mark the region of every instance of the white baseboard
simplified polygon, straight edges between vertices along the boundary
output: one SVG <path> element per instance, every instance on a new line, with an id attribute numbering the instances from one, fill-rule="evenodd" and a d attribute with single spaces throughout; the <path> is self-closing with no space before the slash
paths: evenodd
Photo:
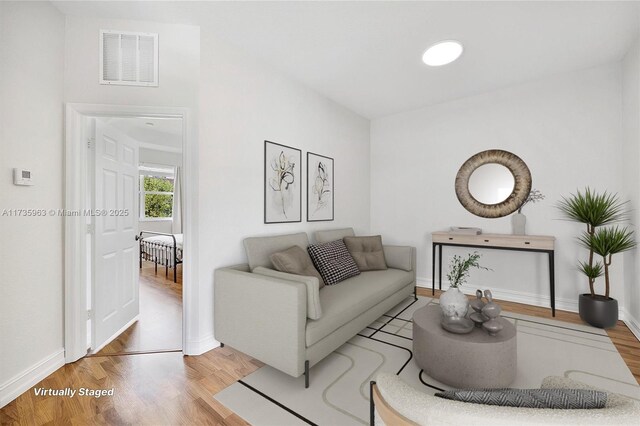
<path id="1" fill-rule="evenodd" d="M 7 381 L 0 385 L 0 409 L 23 393 L 64 365 L 65 363 L 64 349 L 61 348 Z"/>
<path id="2" fill-rule="evenodd" d="M 185 355 L 192 355 L 190 356 L 200 355 L 213 349 L 220 346 L 220 343 L 215 339 L 213 334 L 210 334 L 201 339 L 197 340 L 187 341 L 186 346 L 183 351 Z"/>
<path id="3" fill-rule="evenodd" d="M 550 296 L 532 293 L 516 291 L 491 287 L 490 289 L 494 298 L 513 302 L 550 308 Z M 556 309 L 574 312 L 578 312 L 578 300 L 565 299 L 556 297 L 555 304 Z M 431 288 L 431 279 L 423 278 L 418 277 L 417 284 L 420 287 Z M 463 292 L 471 295 L 475 294 L 476 288 L 470 285 L 460 287 Z M 443 289 L 450 287 L 448 282 L 443 279 Z"/>
<path id="4" fill-rule="evenodd" d="M 621 309 L 621 318 L 623 321 L 640 342 L 640 322 L 635 318 L 625 309 Z"/>

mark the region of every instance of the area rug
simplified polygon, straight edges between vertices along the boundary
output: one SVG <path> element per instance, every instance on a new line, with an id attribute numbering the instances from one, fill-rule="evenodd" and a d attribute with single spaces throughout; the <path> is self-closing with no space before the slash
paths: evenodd
<path id="1" fill-rule="evenodd" d="M 415 310 L 439 301 L 420 296 L 417 301 L 409 298 L 383 316 L 310 370 L 310 388 L 304 389 L 304 377 L 294 378 L 268 366 L 262 367 L 238 382 L 216 394 L 214 398 L 254 425 L 356 425 L 369 424 L 369 382 L 380 372 L 395 374 L 414 387 L 430 394 L 451 388 L 427 376 L 414 362 L 412 351 L 412 316 Z M 640 399 L 640 388 L 605 331 L 585 325 L 577 325 L 507 312 L 502 315 L 516 325 L 518 342 L 517 375 L 512 388 L 538 388 L 544 377 L 551 375 L 564 376 L 614 392 Z"/>

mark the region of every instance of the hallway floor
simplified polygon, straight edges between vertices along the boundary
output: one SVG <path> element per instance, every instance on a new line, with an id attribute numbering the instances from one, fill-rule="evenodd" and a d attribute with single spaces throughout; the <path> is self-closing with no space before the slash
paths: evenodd
<path id="1" fill-rule="evenodd" d="M 145 261 L 140 272 L 140 311 L 139 320 L 131 326 L 116 339 L 93 356 L 159 351 L 182 350 L 182 265 L 178 265 L 177 283 L 173 283 L 173 270 L 169 270 L 168 278 L 165 278 L 165 268 L 158 266 L 158 273 L 154 274 L 154 263 Z"/>

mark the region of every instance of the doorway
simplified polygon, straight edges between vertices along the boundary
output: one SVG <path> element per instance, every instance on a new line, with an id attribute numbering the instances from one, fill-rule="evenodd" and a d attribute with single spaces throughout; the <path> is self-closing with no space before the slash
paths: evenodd
<path id="1" fill-rule="evenodd" d="M 65 267 L 67 274 L 65 285 L 65 349 L 67 363 L 88 355 L 108 355 L 165 351 L 187 351 L 185 345 L 189 313 L 188 294 L 189 285 L 191 208 L 189 183 L 193 171 L 188 168 L 190 153 L 188 147 L 188 110 L 181 108 L 166 108 L 68 104 L 66 121 L 67 137 L 67 191 L 66 210 L 70 212 L 83 211 L 79 216 L 69 215 L 65 217 Z"/>
<path id="2" fill-rule="evenodd" d="M 94 138 L 88 147 L 90 168 L 87 178 L 89 183 L 88 210 L 97 213 L 88 218 L 92 231 L 88 236 L 93 254 L 90 260 L 87 287 L 89 316 L 88 321 L 88 350 L 91 355 L 108 355 L 182 350 L 182 320 L 183 212 L 183 163 L 182 118 L 172 117 L 89 117 L 87 130 Z M 113 195 L 119 206 L 109 206 L 109 192 L 119 172 L 124 174 Z M 121 232 L 123 250 L 119 253 L 107 243 L 118 238 Z M 112 155 L 118 156 L 118 152 L 122 153 L 114 167 Z M 129 173 L 118 170 L 129 165 Z M 96 214 L 106 212 L 107 216 L 101 217 Z"/>

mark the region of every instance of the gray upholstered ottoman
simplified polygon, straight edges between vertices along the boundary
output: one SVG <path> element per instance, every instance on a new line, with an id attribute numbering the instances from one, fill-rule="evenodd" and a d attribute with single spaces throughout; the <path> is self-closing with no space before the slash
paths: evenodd
<path id="1" fill-rule="evenodd" d="M 458 388 L 496 388 L 507 387 L 514 381 L 517 367 L 516 327 L 504 318 L 500 318 L 504 326 L 503 330 L 496 336 L 489 336 L 487 332 L 480 328 L 475 328 L 471 333 L 461 335 L 448 332 L 440 327 L 441 311 L 439 305 L 430 305 L 415 311 L 413 318 L 413 350 L 416 363 L 429 376 L 445 384 Z"/>

